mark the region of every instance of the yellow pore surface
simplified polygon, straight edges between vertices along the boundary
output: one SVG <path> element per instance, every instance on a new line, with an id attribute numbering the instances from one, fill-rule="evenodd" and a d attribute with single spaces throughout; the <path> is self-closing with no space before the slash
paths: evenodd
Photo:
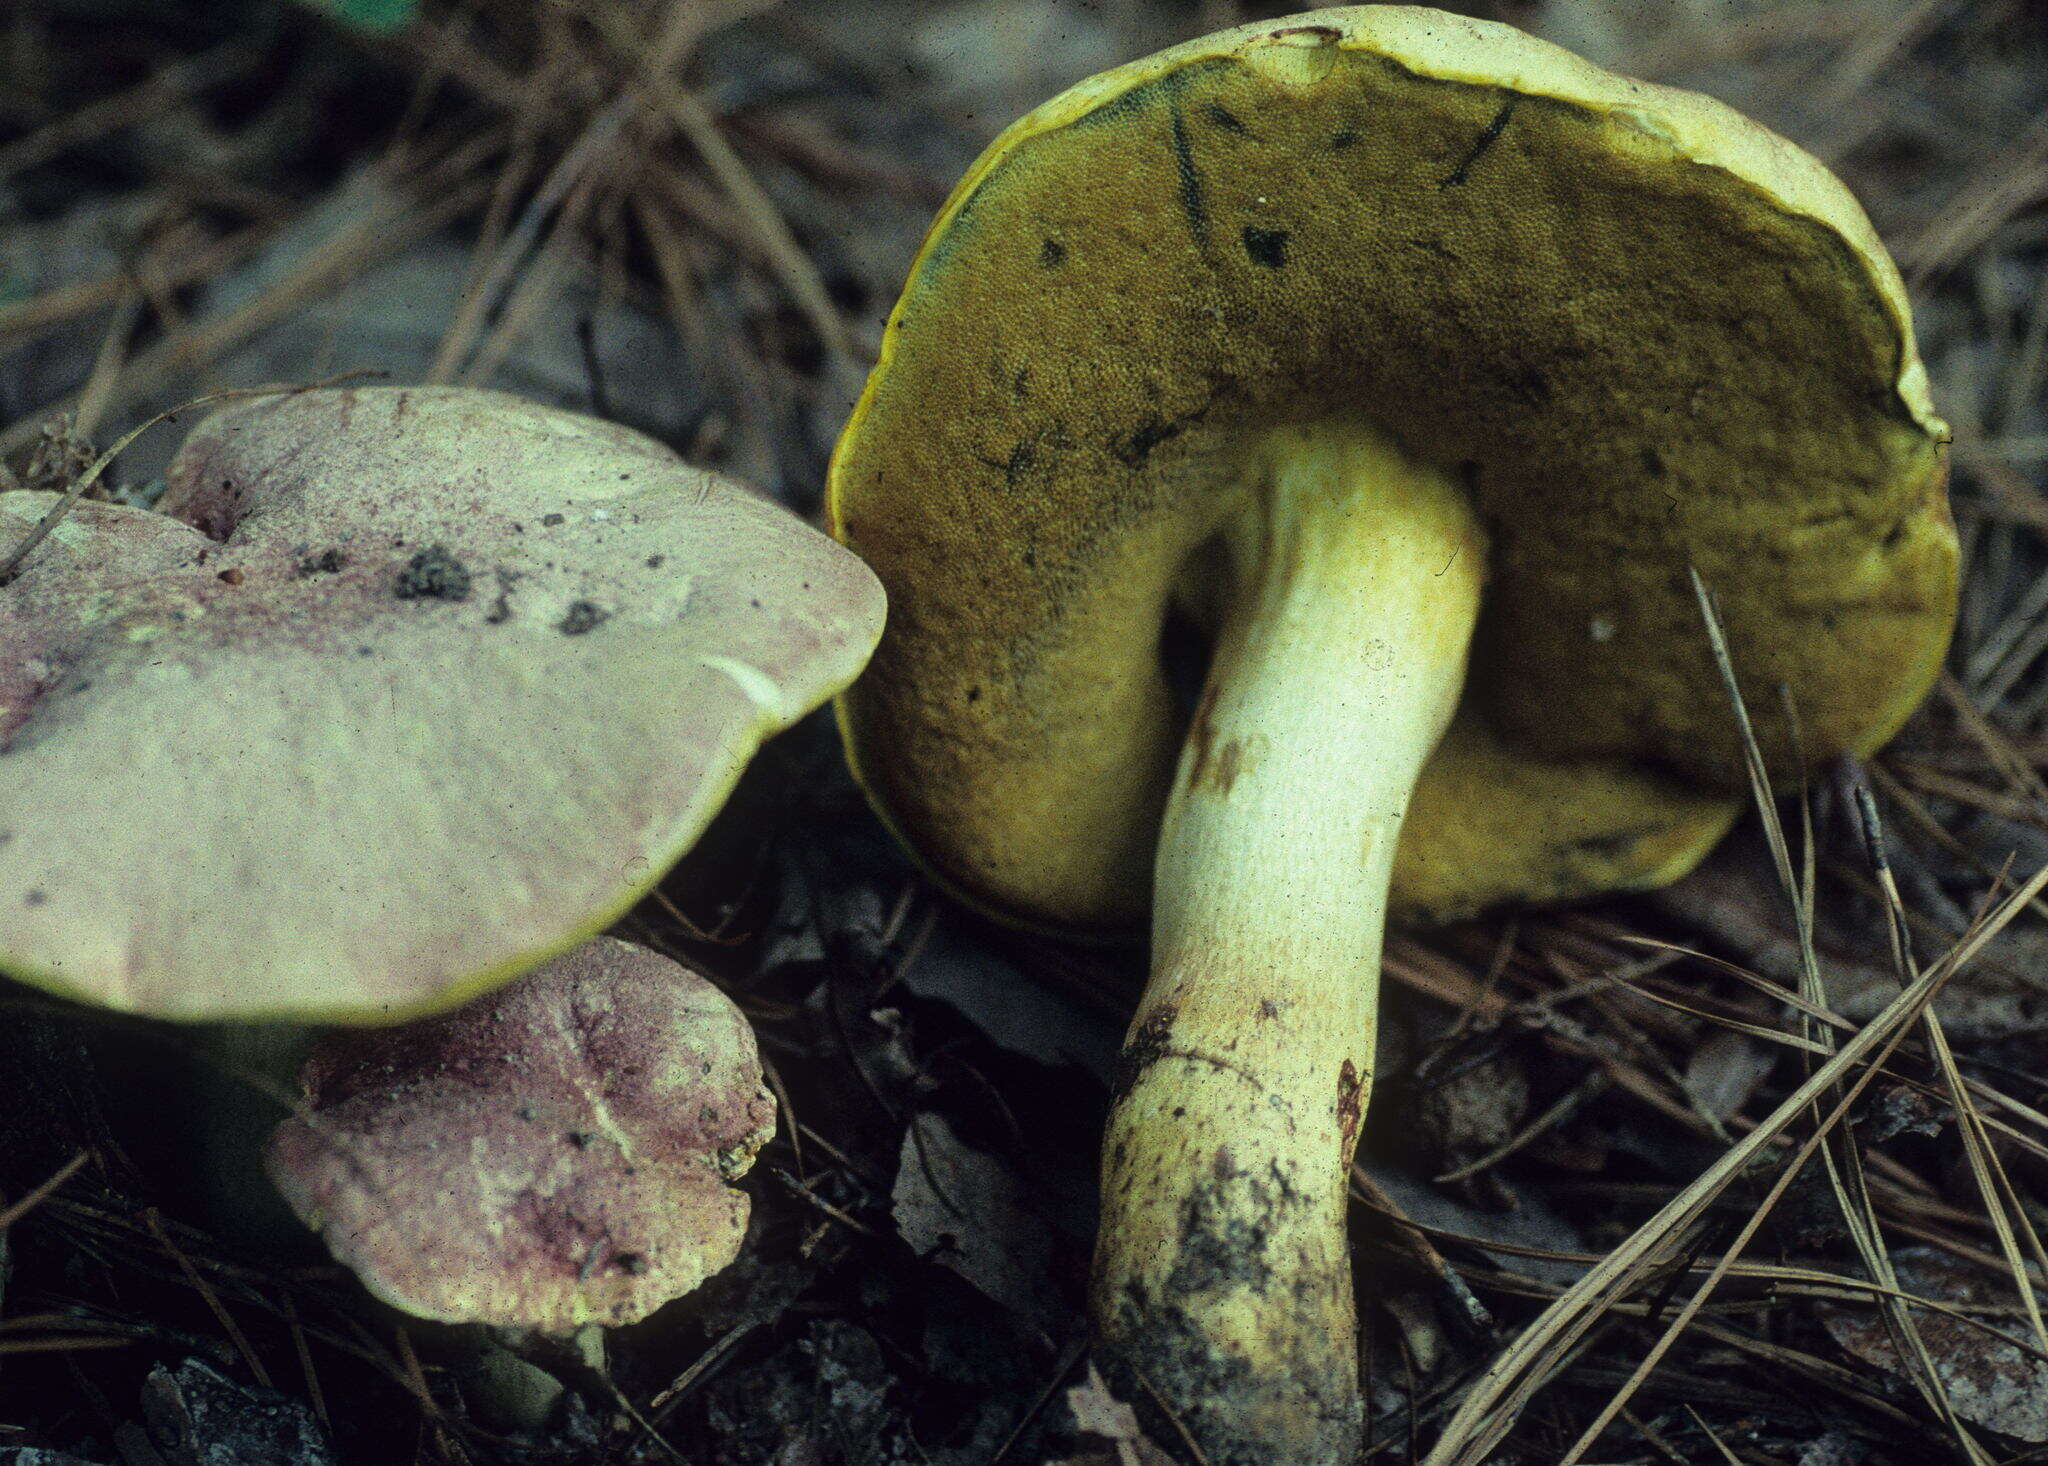
<path id="1" fill-rule="evenodd" d="M 884 580 L 892 617 L 874 664 L 841 707 L 857 772 L 886 817 L 943 880 L 986 907 L 1032 923 L 1109 928 L 1143 917 L 1159 810 L 1185 723 L 1159 671 L 1158 635 L 1183 566 L 1247 500 L 1272 426 L 1362 421 L 1465 486 L 1493 549 L 1459 722 L 1423 776 L 1395 875 L 1395 914 L 1435 918 L 1514 896 L 1548 899 L 1672 878 L 1706 850 L 1733 816 L 1739 746 L 1688 579 L 1695 567 L 1719 598 L 1747 695 L 1762 710 L 1790 687 L 1810 760 L 1872 748 L 1893 732 L 1932 680 L 1953 621 L 1957 551 L 1943 493 L 1945 429 L 1930 409 L 1897 275 L 1851 196 L 1811 157 L 1710 99 L 1618 78 L 1509 28 L 1429 11 L 1377 7 L 1321 12 L 1211 36 L 1087 81 L 1014 125 L 967 176 L 927 238 L 832 473 L 833 527 Z M 1780 719 L 1758 718 L 1775 769 L 1795 762 Z"/>

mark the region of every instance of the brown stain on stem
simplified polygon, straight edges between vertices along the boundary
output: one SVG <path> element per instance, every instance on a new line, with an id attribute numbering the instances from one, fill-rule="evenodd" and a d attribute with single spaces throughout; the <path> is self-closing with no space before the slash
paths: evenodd
<path id="1" fill-rule="evenodd" d="M 1235 737 L 1225 741 L 1218 753 L 1211 771 L 1209 786 L 1220 796 L 1227 796 L 1240 770 L 1243 759 L 1243 743 Z"/>
<path id="2" fill-rule="evenodd" d="M 1178 1015 L 1177 1006 L 1169 1002 L 1160 1004 L 1137 1025 L 1127 1037 L 1118 1061 L 1112 1084 L 1112 1099 L 1120 1100 L 1129 1092 L 1138 1079 L 1169 1051 L 1173 1025 Z"/>
<path id="3" fill-rule="evenodd" d="M 1337 1113 L 1339 1117 L 1342 1153 L 1348 1157 L 1355 1142 L 1362 1116 L 1363 1081 L 1354 1063 L 1346 1058 L 1340 1070 L 1337 1099 Z"/>
<path id="4" fill-rule="evenodd" d="M 1190 753 L 1187 766 L 1187 786 L 1191 791 L 1206 788 L 1221 796 L 1227 796 L 1245 765 L 1246 751 L 1242 740 L 1231 736 L 1218 743 L 1212 714 L 1217 694 L 1215 683 L 1206 686 L 1193 714 L 1185 737 Z"/>
<path id="5" fill-rule="evenodd" d="M 1217 694 L 1216 684 L 1212 682 L 1205 687 L 1192 716 L 1186 736 L 1186 741 L 1190 754 L 1187 767 L 1187 782 L 1190 789 L 1200 786 L 1210 763 L 1215 735 L 1212 713 Z"/>

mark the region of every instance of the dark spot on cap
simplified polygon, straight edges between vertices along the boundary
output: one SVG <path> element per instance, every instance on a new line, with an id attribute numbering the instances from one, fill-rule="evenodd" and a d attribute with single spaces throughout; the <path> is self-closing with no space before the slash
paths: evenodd
<path id="1" fill-rule="evenodd" d="M 303 578 L 321 574 L 331 574 L 340 572 L 348 563 L 346 556 L 339 549 L 330 548 L 316 555 L 306 555 L 297 562 L 293 573 L 298 577 Z"/>
<path id="2" fill-rule="evenodd" d="M 443 546 L 436 545 L 414 555 L 400 573 L 394 587 L 394 595 L 400 599 L 432 599 L 459 601 L 466 599 L 471 591 L 471 575 L 467 568 Z"/>
<path id="3" fill-rule="evenodd" d="M 47 893 L 39 889 L 30 889 L 25 893 L 24 904 L 29 907 L 36 907 L 45 903 L 48 898 Z"/>
<path id="4" fill-rule="evenodd" d="M 1054 238 L 1045 238 L 1042 244 L 1039 259 L 1042 267 L 1048 269 L 1058 269 L 1065 261 L 1067 254 L 1066 247 Z"/>
<path id="5" fill-rule="evenodd" d="M 1256 226 L 1245 226 L 1241 236 L 1246 254 L 1252 262 L 1266 268 L 1279 269 L 1285 266 L 1289 235 L 1287 231 L 1266 229 Z"/>
<path id="6" fill-rule="evenodd" d="M 630 1252 L 621 1252 L 615 1256 L 613 1265 L 630 1276 L 641 1276 L 648 1271 L 648 1263 L 642 1254 Z"/>
<path id="7" fill-rule="evenodd" d="M 565 516 L 559 513 L 551 513 L 543 516 L 541 522 L 544 527 L 554 527 L 565 523 Z"/>
<path id="8" fill-rule="evenodd" d="M 562 634 L 571 636 L 583 634 L 593 630 L 611 617 L 611 612 L 588 600 L 577 600 L 569 605 L 557 628 Z"/>
<path id="9" fill-rule="evenodd" d="M 972 687 L 967 690 L 966 698 L 969 703 L 974 703 L 979 701 L 982 695 L 982 689 L 979 687 Z"/>
<path id="10" fill-rule="evenodd" d="M 240 586 L 244 580 L 244 574 L 239 568 L 230 568 L 217 573 L 217 579 L 230 586 Z"/>
<path id="11" fill-rule="evenodd" d="M 1344 129 L 1333 134 L 1330 139 L 1329 146 L 1334 150 L 1340 150 L 1348 147 L 1357 141 L 1359 135 L 1357 131 L 1350 129 Z"/>
<path id="12" fill-rule="evenodd" d="M 496 625 L 501 624 L 510 618 L 511 610 L 507 594 L 501 592 L 496 598 L 485 618 L 487 624 Z"/>
<path id="13" fill-rule="evenodd" d="M 588 1147 L 595 1138 L 592 1132 L 577 1130 L 565 1133 L 564 1139 L 573 1147 L 580 1150 Z"/>
<path id="14" fill-rule="evenodd" d="M 661 554 L 654 554 L 647 557 L 645 564 L 649 569 L 659 569 L 665 562 L 666 557 Z"/>

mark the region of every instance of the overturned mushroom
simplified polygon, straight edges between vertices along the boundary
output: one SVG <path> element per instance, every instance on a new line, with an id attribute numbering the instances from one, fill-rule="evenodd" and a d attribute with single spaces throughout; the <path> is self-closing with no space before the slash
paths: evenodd
<path id="1" fill-rule="evenodd" d="M 969 172 L 927 236 L 830 474 L 834 531 L 877 569 L 892 599 L 891 630 L 841 710 L 855 772 L 885 818 L 945 884 L 984 909 L 1043 928 L 1107 931 L 1151 916 L 1153 975 L 1129 1035 L 1106 1147 L 1093 1306 L 1112 1360 L 1155 1390 L 1216 1466 L 1348 1461 L 1361 1428 L 1344 1184 L 1371 1078 L 1376 977 L 1384 914 L 1443 919 L 1507 899 L 1557 899 L 1672 880 L 1711 848 L 1738 809 L 1741 756 L 1688 576 L 1714 587 L 1753 703 L 1789 687 L 1804 735 L 1764 720 L 1773 771 L 1880 745 L 1925 693 L 1949 640 L 1958 553 L 1943 494 L 1946 432 L 1931 408 L 1898 275 L 1853 199 L 1818 162 L 1710 99 L 1618 78 L 1507 27 L 1434 11 L 1377 6 L 1300 15 L 1200 39 L 1084 82 L 1014 124 Z M 1161 627 L 1177 599 L 1217 628 L 1206 690 L 1183 717 L 1160 666 Z"/>
<path id="2" fill-rule="evenodd" d="M 452 1013 L 389 1029 L 332 1031 L 317 1045 L 303 1072 L 305 1110 L 277 1128 L 266 1153 L 267 1171 L 291 1208 L 380 1299 L 417 1318 L 565 1335 L 589 1325 L 622 1326 L 687 1293 L 734 1258 L 746 1229 L 748 1198 L 732 1186 L 773 1133 L 774 1109 L 746 1020 L 715 986 L 667 958 L 610 938 L 596 938 Z"/>
<path id="3" fill-rule="evenodd" d="M 653 884 L 696 838 L 760 743 L 851 680 L 879 635 L 883 598 L 861 563 L 781 509 L 626 429 L 486 391 L 379 387 L 279 395 L 221 411 L 194 429 L 172 466 L 160 513 L 81 502 L 0 592 L 0 971 L 87 1003 L 170 1019 L 385 1022 L 446 1008 L 598 932 Z M 0 544 L 11 544 L 50 508 L 52 494 L 0 494 Z"/>

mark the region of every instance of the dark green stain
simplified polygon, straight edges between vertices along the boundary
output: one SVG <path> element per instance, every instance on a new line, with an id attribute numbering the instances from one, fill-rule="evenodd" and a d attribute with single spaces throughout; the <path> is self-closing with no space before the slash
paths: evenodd
<path id="1" fill-rule="evenodd" d="M 1205 109 L 1206 116 L 1221 129 L 1238 134 L 1248 134 L 1249 130 L 1243 121 L 1220 104 L 1210 103 Z"/>
<path id="2" fill-rule="evenodd" d="M 1192 235 L 1198 246 L 1206 247 L 1208 216 L 1203 187 L 1194 159 L 1183 116 L 1177 104 L 1170 109 L 1170 141 L 1175 159 L 1180 201 Z"/>
<path id="3" fill-rule="evenodd" d="M 1445 189 L 1462 185 L 1468 180 L 1471 170 L 1500 137 L 1510 121 L 1518 100 L 1516 95 L 1510 94 L 1494 117 L 1488 123 L 1470 150 L 1449 175 L 1439 181 L 1438 188 Z"/>
<path id="4" fill-rule="evenodd" d="M 1277 270 L 1285 266 L 1289 234 L 1286 230 L 1267 229 L 1256 226 L 1246 226 L 1242 231 L 1242 243 L 1248 257 L 1254 264 Z"/>
<path id="5" fill-rule="evenodd" d="M 1161 444 L 1183 432 L 1189 424 L 1185 421 L 1169 421 L 1155 415 L 1139 425 L 1128 437 L 1110 445 L 1116 457 L 1128 467 L 1134 470 L 1143 467 L 1153 450 Z"/>

